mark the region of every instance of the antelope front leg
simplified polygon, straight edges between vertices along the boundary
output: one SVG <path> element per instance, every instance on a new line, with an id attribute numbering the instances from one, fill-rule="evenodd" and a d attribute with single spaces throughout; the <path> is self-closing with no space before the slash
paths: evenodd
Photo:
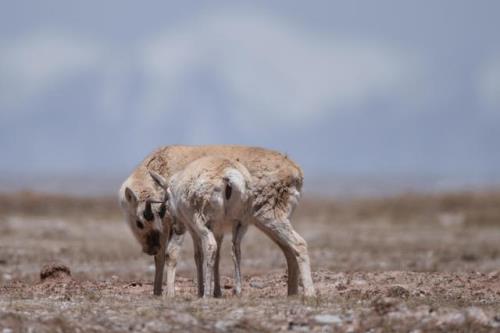
<path id="1" fill-rule="evenodd" d="M 172 231 L 173 233 L 172 237 L 168 245 L 166 252 L 166 282 L 167 286 L 166 297 L 175 297 L 175 286 L 176 266 L 178 257 L 184 238 L 184 234 L 178 234 Z"/>
<path id="2" fill-rule="evenodd" d="M 194 252 L 194 258 L 196 267 L 197 287 L 197 291 L 198 297 L 203 297 L 204 292 L 203 273 L 203 255 L 201 247 L 201 241 L 197 235 L 193 230 L 190 230 L 191 235 L 193 244 Z"/>
<path id="3" fill-rule="evenodd" d="M 155 270 L 154 285 L 154 289 L 153 293 L 156 297 L 162 294 L 163 273 L 165 264 L 165 249 L 163 245 L 159 252 L 154 258 L 155 262 Z"/>
<path id="4" fill-rule="evenodd" d="M 215 257 L 217 249 L 217 243 L 215 239 L 214 235 L 211 230 L 210 231 L 206 225 L 205 219 L 199 215 L 195 219 L 194 224 L 194 228 L 201 242 L 201 249 L 203 253 L 202 267 L 203 281 L 204 290 L 203 291 L 203 298 L 213 297 L 214 286 L 213 279 L 214 275 L 214 271 Z"/>

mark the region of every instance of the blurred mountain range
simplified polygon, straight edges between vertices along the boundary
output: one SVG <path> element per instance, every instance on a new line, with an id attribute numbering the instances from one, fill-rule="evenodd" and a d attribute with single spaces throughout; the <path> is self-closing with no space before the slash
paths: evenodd
<path id="1" fill-rule="evenodd" d="M 437 184 L 489 186 L 500 182 L 500 22 L 500 3 L 495 1 L 380 1 L 256 2 L 251 6 L 243 2 L 225 1 L 208 3 L 155 1 L 142 4 L 130 1 L 87 1 L 77 4 L 64 1 L 21 1 L 3 3 L 0 19 L 0 171 L 3 175 L 2 188 L 58 188 L 63 182 L 66 190 L 72 182 L 97 189 L 104 183 L 116 184 L 153 149 L 163 144 L 245 144 L 273 148 L 287 153 L 302 166 L 315 188 L 326 188 L 324 179 L 333 179 L 335 184 L 348 183 L 354 188 L 367 183 L 395 184 L 432 188 Z"/>

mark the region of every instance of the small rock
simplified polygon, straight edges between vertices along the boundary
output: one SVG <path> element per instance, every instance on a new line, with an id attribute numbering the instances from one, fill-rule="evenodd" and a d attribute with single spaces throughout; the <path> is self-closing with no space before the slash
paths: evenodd
<path id="1" fill-rule="evenodd" d="M 459 313 L 449 313 L 439 318 L 438 323 L 439 326 L 448 326 L 446 325 L 455 326 L 460 326 L 464 324 L 465 322 L 465 318 L 463 314 Z"/>
<path id="2" fill-rule="evenodd" d="M 2 333 L 13 333 L 13 330 L 10 328 L 3 328 Z"/>
<path id="3" fill-rule="evenodd" d="M 215 323 L 215 331 L 218 332 L 229 332 L 234 325 L 235 324 L 231 321 L 219 320 Z"/>
<path id="4" fill-rule="evenodd" d="M 163 322 L 159 320 L 154 320 L 144 323 L 144 324 L 142 328 L 142 331 L 151 332 L 164 332 L 169 331 L 172 329 L 170 327 Z"/>
<path id="5" fill-rule="evenodd" d="M 45 265 L 44 265 L 41 270 L 40 275 L 41 280 L 43 281 L 47 279 L 66 279 L 70 277 L 71 275 L 70 269 L 65 265 L 61 263 L 50 263 Z"/>
<path id="6" fill-rule="evenodd" d="M 352 284 L 356 286 L 363 286 L 368 284 L 369 283 L 365 280 L 361 279 L 357 279 L 352 281 Z"/>
<path id="7" fill-rule="evenodd" d="M 241 307 L 232 311 L 222 319 L 217 321 L 214 326 L 216 332 L 220 332 L 223 333 L 228 332 L 232 332 L 234 327 L 238 324 L 243 317 L 244 313 L 244 311 Z"/>
<path id="8" fill-rule="evenodd" d="M 479 258 L 477 254 L 469 252 L 466 252 L 462 254 L 461 257 L 462 260 L 468 262 L 473 262 L 478 260 Z"/>
<path id="9" fill-rule="evenodd" d="M 394 298 L 382 297 L 378 297 L 373 300 L 371 304 L 377 314 L 381 315 L 385 315 L 393 311 L 397 308 L 398 303 Z"/>
<path id="10" fill-rule="evenodd" d="M 405 288 L 401 286 L 397 285 L 393 286 L 391 286 L 387 291 L 387 295 L 388 297 L 407 298 L 410 296 L 410 292 Z"/>
<path id="11" fill-rule="evenodd" d="M 292 321 L 288 323 L 288 330 L 290 331 L 309 332 L 310 330 L 310 328 L 308 324 L 303 322 L 298 322 Z"/>
<path id="12" fill-rule="evenodd" d="M 470 307 L 466 309 L 466 318 L 470 320 L 481 325 L 488 325 L 489 320 L 487 316 L 482 309 L 481 309 L 477 307 Z"/>
<path id="13" fill-rule="evenodd" d="M 315 321 L 319 324 L 325 325 L 332 324 L 338 324 L 342 322 L 342 320 L 338 315 L 322 314 L 320 315 L 316 315 L 314 318 Z"/>
<path id="14" fill-rule="evenodd" d="M 334 286 L 338 291 L 342 291 L 347 289 L 347 286 L 343 283 L 341 282 L 337 282 L 339 283 L 335 283 Z"/>
<path id="15" fill-rule="evenodd" d="M 447 227 L 460 226 L 465 224 L 466 218 L 465 220 L 465 216 L 463 213 L 457 212 L 459 213 L 443 213 L 439 214 L 438 219 L 438 221 L 442 226 Z"/>
<path id="16" fill-rule="evenodd" d="M 263 282 L 259 281 L 251 281 L 250 284 L 251 287 L 254 288 L 259 289 L 263 289 L 265 286 Z"/>
<path id="17" fill-rule="evenodd" d="M 195 317 L 188 313 L 177 313 L 175 316 L 175 321 L 189 327 L 195 327 L 197 324 L 198 326 L 198 321 Z"/>

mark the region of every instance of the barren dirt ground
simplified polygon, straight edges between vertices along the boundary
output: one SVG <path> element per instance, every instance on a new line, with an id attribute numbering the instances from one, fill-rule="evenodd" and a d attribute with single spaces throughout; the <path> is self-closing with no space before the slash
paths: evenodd
<path id="1" fill-rule="evenodd" d="M 188 236 L 180 259 L 175 300 L 152 296 L 153 260 L 142 253 L 122 219 L 115 198 L 92 198 L 82 199 L 21 193 L 0 196 L 0 332 L 159 332 L 180 331 L 207 332 L 304 331 L 337 332 L 481 332 L 500 331 L 500 193 L 463 193 L 443 195 L 407 195 L 385 199 L 325 200 L 308 197 L 304 198 L 292 222 L 308 242 L 318 296 L 314 299 L 290 298 L 286 297 L 286 278 L 285 261 L 279 249 L 253 227 L 243 241 L 243 271 L 245 283 L 241 299 L 232 295 L 232 262 L 230 256 L 230 235 L 224 241 L 222 268 L 224 295 L 222 299 L 200 300 L 196 297 L 191 243 Z M 71 271 L 71 276 L 59 271 L 42 281 L 40 275 L 41 267 L 50 262 L 64 263 Z"/>

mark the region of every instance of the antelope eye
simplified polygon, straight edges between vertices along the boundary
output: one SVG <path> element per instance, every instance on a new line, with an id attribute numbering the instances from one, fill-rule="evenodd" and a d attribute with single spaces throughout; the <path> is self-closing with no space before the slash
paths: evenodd
<path id="1" fill-rule="evenodd" d="M 159 214 L 160 218 L 164 218 L 164 217 L 166 213 L 166 204 L 164 203 L 163 202 L 160 206 L 159 210 Z"/>
<path id="2" fill-rule="evenodd" d="M 136 223 L 137 228 L 142 229 L 144 228 L 144 224 L 139 220 L 137 220 Z"/>
<path id="3" fill-rule="evenodd" d="M 144 210 L 143 215 L 144 219 L 148 221 L 153 221 L 154 219 L 153 211 L 145 209 L 147 210 Z"/>

